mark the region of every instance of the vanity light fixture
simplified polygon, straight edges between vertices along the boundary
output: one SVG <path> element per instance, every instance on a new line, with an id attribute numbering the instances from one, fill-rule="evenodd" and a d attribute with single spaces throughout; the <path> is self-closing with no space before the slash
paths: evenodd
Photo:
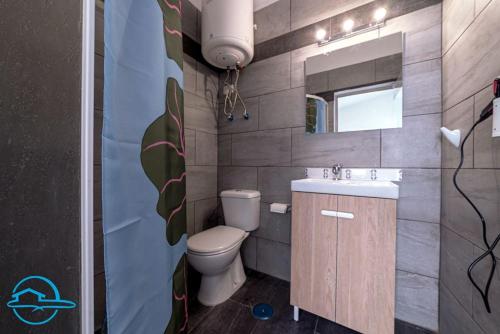
<path id="1" fill-rule="evenodd" d="M 326 35 L 327 33 L 325 29 L 321 28 L 317 30 L 315 36 L 317 41 L 320 42 L 325 41 Z"/>
<path id="2" fill-rule="evenodd" d="M 387 12 L 387 10 L 383 7 L 379 7 L 374 13 L 373 17 L 375 21 L 376 22 L 378 23 L 383 21 L 385 19 Z"/>
<path id="3" fill-rule="evenodd" d="M 342 22 L 342 28 L 343 32 L 333 36 L 326 37 L 327 31 L 321 28 L 316 31 L 316 38 L 317 42 L 320 47 L 333 42 L 348 38 L 380 28 L 384 26 L 385 24 L 387 13 L 387 9 L 383 7 L 380 7 L 375 10 L 373 14 L 373 18 L 372 22 L 355 28 L 355 21 L 349 18 Z"/>
<path id="4" fill-rule="evenodd" d="M 351 33 L 354 27 L 355 22 L 351 19 L 347 19 L 343 22 L 342 27 L 343 31 L 347 33 Z"/>

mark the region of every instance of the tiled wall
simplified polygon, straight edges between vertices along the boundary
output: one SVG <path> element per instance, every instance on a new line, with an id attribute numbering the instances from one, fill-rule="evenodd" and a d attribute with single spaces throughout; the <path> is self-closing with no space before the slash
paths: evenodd
<path id="1" fill-rule="evenodd" d="M 11 293 L 21 279 L 33 275 L 41 275 L 53 281 L 63 297 L 80 305 L 80 247 L 81 239 L 80 228 L 80 151 L 82 56 L 82 2 L 71 1 L 1 1 L 0 27 L 0 185 L 0 288 L 1 294 L 0 333 L 59 333 L 76 334 L 81 332 L 80 307 L 61 311 L 53 320 L 41 326 L 30 326 L 20 321 L 6 305 L 11 298 Z M 44 320 L 50 310 L 35 313 L 34 320 Z M 43 285 L 30 282 L 31 287 L 43 292 L 47 291 Z"/>
<path id="2" fill-rule="evenodd" d="M 240 79 L 240 92 L 244 96 L 251 120 L 243 120 L 239 112 L 233 122 L 227 122 L 219 109 L 218 148 L 219 148 L 218 189 L 238 188 L 259 189 L 262 193 L 261 226 L 244 244 L 243 255 L 246 266 L 286 280 L 290 279 L 290 214 L 282 215 L 269 213 L 270 202 L 291 202 L 290 181 L 304 176 L 304 167 L 328 167 L 337 161 L 351 167 L 403 168 L 404 174 L 398 206 L 397 281 L 397 318 L 436 331 L 438 323 L 439 240 L 441 169 L 441 143 L 439 131 L 441 119 L 441 3 L 390 20 L 380 33 L 386 35 L 400 31 L 405 32 L 404 59 L 404 116 L 402 129 L 394 129 L 318 135 L 304 135 L 304 62 L 306 57 L 378 37 L 376 31 L 341 41 L 320 49 L 315 44 L 253 63 L 245 68 Z M 300 18 L 299 1 L 281 0 L 255 13 L 255 20 L 261 26 L 255 35 L 258 41 L 278 36 L 315 19 Z M 291 21 L 275 25 L 268 21 L 278 17 L 286 18 L 288 13 Z M 336 11 L 331 1 L 318 1 L 318 6 Z M 341 4 L 338 10 L 344 10 Z"/>
<path id="3" fill-rule="evenodd" d="M 187 152 L 187 225 L 188 235 L 200 232 L 218 223 L 212 216 L 217 208 L 217 171 L 218 155 L 217 120 L 218 108 L 217 104 L 218 84 L 218 74 L 198 61 L 185 54 L 184 59 L 184 95 L 185 129 Z M 196 41 L 200 42 L 200 29 L 201 19 L 199 11 L 188 1 L 184 0 L 182 4 L 183 12 L 182 16 L 183 32 Z"/>
<path id="4" fill-rule="evenodd" d="M 217 219 L 210 219 L 217 207 L 217 158 L 218 154 L 217 145 L 217 109 L 218 75 L 199 62 L 186 55 L 184 55 L 184 98 L 185 120 L 185 131 L 187 151 L 186 167 L 187 171 L 187 221 L 188 235 L 202 231 L 217 224 Z"/>
<path id="5" fill-rule="evenodd" d="M 463 134 L 470 129 L 482 110 L 492 98 L 491 82 L 495 77 L 500 76 L 500 21 L 500 0 L 482 0 L 458 1 L 444 0 L 443 8 L 443 124 L 451 129 L 460 128 Z M 459 160 L 459 151 L 443 140 L 442 149 L 442 190 L 441 265 L 440 306 L 440 328 L 442 333 L 464 334 L 469 333 L 500 333 L 500 271 L 498 267 L 490 292 L 490 301 L 493 313 L 487 313 L 478 292 L 473 288 L 467 277 L 467 267 L 484 249 L 482 238 L 480 221 L 471 208 L 453 187 L 452 177 Z M 491 241 L 500 231 L 500 140 L 491 138 L 492 123 L 491 118 L 477 127 L 465 147 L 465 159 L 464 168 L 459 175 L 458 180 L 459 184 L 477 205 L 486 218 L 489 229 L 488 237 Z M 489 271 L 487 259 L 484 264 L 477 267 L 473 275 L 484 285 Z M 495 253 L 500 257 L 500 248 Z"/>
<path id="6" fill-rule="evenodd" d="M 372 0 L 339 0 L 335 1 L 335 5 L 332 5 L 332 1 L 318 0 L 311 0 L 307 1 L 297 0 L 290 0 L 284 1 L 280 0 L 256 12 L 254 19 L 257 29 L 255 33 L 255 43 L 257 44 L 289 32 L 320 21 L 362 5 L 374 1 Z"/>

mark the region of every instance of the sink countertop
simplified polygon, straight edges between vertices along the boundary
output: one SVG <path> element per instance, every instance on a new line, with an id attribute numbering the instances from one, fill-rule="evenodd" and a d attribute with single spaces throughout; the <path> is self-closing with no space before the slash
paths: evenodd
<path id="1" fill-rule="evenodd" d="M 339 180 L 306 178 L 308 179 L 294 180 L 291 183 L 291 191 L 341 195 L 395 199 L 399 199 L 399 186 L 389 181 L 347 180 L 343 179 Z"/>

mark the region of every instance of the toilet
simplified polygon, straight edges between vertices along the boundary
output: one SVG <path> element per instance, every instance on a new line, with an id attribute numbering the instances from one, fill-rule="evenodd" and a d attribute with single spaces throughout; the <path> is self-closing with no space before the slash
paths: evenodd
<path id="1" fill-rule="evenodd" d="M 249 236 L 250 232 L 255 230 L 259 227 L 260 205 L 260 192 L 253 190 L 244 190 L 234 189 L 222 191 L 220 195 L 222 202 L 225 224 L 211 228 L 190 237 L 187 242 L 188 250 L 188 261 L 196 270 L 202 274 L 201 285 L 198 295 L 198 299 L 203 305 L 212 306 L 222 303 L 231 297 L 244 283 L 246 279 L 240 254 L 240 248 L 244 240 Z"/>

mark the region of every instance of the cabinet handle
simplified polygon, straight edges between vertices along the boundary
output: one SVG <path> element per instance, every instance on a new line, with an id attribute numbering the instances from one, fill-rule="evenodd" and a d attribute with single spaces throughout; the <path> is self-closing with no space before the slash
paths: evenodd
<path id="1" fill-rule="evenodd" d="M 353 213 L 337 211 L 329 210 L 321 210 L 321 215 L 331 217 L 336 217 L 346 219 L 354 219 L 354 217 Z"/>

